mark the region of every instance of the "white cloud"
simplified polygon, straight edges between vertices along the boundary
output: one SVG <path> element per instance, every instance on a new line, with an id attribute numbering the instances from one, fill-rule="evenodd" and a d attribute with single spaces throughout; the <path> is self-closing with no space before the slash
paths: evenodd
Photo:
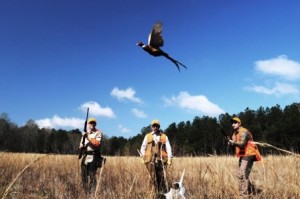
<path id="1" fill-rule="evenodd" d="M 147 116 L 143 111 L 135 108 L 132 108 L 132 113 L 137 117 L 142 118 L 146 118 Z"/>
<path id="2" fill-rule="evenodd" d="M 131 130 L 127 128 L 122 125 L 118 125 L 118 128 L 121 133 L 126 133 L 131 132 Z"/>
<path id="3" fill-rule="evenodd" d="M 111 91 L 111 94 L 114 98 L 115 97 L 119 100 L 126 100 L 126 99 L 136 103 L 142 103 L 142 102 L 139 98 L 135 97 L 136 92 L 132 88 L 128 88 L 125 90 L 121 90 L 116 87 Z"/>
<path id="4" fill-rule="evenodd" d="M 220 114 L 226 112 L 223 110 L 217 105 L 209 101 L 205 96 L 201 95 L 191 96 L 188 92 L 184 91 L 185 92 L 180 92 L 178 96 L 176 97 L 167 98 L 163 98 L 164 102 L 165 100 L 165 105 L 170 106 L 177 106 L 183 109 L 187 109 L 195 111 L 199 111 L 205 115 L 214 117 L 220 115 Z"/>
<path id="5" fill-rule="evenodd" d="M 112 118 L 116 117 L 112 109 L 108 107 L 101 107 L 97 102 L 91 101 L 89 102 L 87 102 L 81 105 L 80 108 L 83 112 L 86 112 L 87 110 L 87 108 L 89 108 L 89 112 L 91 115 L 98 116 L 102 116 L 110 118 Z"/>
<path id="6" fill-rule="evenodd" d="M 70 127 L 74 129 L 78 128 L 79 129 L 83 127 L 85 122 L 83 119 L 75 118 L 62 118 L 56 115 L 55 114 L 52 118 L 48 118 L 37 120 L 35 121 L 39 128 L 55 128 Z"/>
<path id="7" fill-rule="evenodd" d="M 275 79 L 268 79 L 264 80 L 265 84 L 263 85 L 257 85 L 255 84 L 251 86 L 245 87 L 243 88 L 246 90 L 262 94 L 269 95 L 274 95 L 278 97 L 286 95 L 299 95 L 300 92 L 297 86 L 286 82 L 292 81 L 296 81 L 300 79 L 300 63 L 292 60 L 289 60 L 287 56 L 281 55 L 276 58 L 271 59 L 267 60 L 255 61 L 255 67 L 256 71 L 265 74 L 275 77 Z"/>
<path id="8" fill-rule="evenodd" d="M 276 82 L 274 86 L 270 88 L 269 88 L 263 86 L 259 86 L 255 85 L 251 87 L 247 87 L 244 89 L 251 91 L 253 91 L 257 93 L 260 93 L 268 95 L 273 95 L 280 96 L 290 94 L 299 94 L 300 92 L 296 86 L 290 84 L 284 83 Z"/>
<path id="9" fill-rule="evenodd" d="M 266 60 L 256 61 L 255 63 L 255 67 L 257 71 L 266 74 L 278 76 L 286 80 L 296 80 L 300 79 L 300 63 L 292 60 L 289 60 L 286 55 L 282 55 L 272 59 Z"/>

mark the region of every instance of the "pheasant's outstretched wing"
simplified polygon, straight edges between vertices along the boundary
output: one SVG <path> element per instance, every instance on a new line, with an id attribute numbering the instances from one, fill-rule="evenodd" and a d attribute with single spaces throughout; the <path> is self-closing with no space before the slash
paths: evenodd
<path id="1" fill-rule="evenodd" d="M 165 44 L 164 43 L 162 36 L 162 23 L 160 22 L 156 22 L 158 23 L 155 23 L 148 37 L 148 45 L 153 46 L 151 47 L 157 48 L 161 47 Z"/>

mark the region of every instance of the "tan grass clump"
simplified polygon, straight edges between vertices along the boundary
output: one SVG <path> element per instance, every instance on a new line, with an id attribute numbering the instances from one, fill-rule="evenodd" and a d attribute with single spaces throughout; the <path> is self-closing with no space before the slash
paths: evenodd
<path id="1" fill-rule="evenodd" d="M 102 172 L 97 196 L 92 195 L 85 197 L 82 190 L 80 174 L 80 166 L 77 156 L 73 155 L 51 155 L 34 163 L 18 176 L 21 171 L 34 160 L 45 155 L 34 154 L 12 153 L 0 153 L 0 194 L 3 195 L 6 189 L 10 190 L 5 198 L 35 198 L 64 199 L 71 198 L 128 199 L 148 199 L 153 198 L 153 193 L 149 184 L 149 178 L 146 170 L 139 157 L 108 157 L 104 168 Z M 239 198 L 237 175 L 238 159 L 234 157 L 216 156 L 211 157 L 186 157 L 174 158 L 173 164 L 168 170 L 168 181 L 170 185 L 174 182 L 179 180 L 184 169 L 185 173 L 183 183 L 186 189 L 186 199 L 194 199 Z M 250 177 L 258 191 L 250 198 L 300 198 L 300 159 L 294 156 L 269 156 L 263 158 L 263 160 L 255 163 Z M 8 186 L 17 178 L 17 179 L 11 187 Z"/>

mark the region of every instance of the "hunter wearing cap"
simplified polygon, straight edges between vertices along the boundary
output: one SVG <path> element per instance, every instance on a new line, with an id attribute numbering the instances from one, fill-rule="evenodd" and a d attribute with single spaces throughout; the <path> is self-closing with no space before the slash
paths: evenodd
<path id="1" fill-rule="evenodd" d="M 93 193 L 95 190 L 97 182 L 96 181 L 96 174 L 97 168 L 101 167 L 103 158 L 101 156 L 101 146 L 102 132 L 98 129 L 96 129 L 96 125 L 97 123 L 95 118 L 90 118 L 87 124 L 88 128 L 87 132 L 84 132 L 80 142 L 79 149 L 84 151 L 83 152 L 83 158 L 81 164 L 81 171 L 83 187 L 86 193 Z"/>
<path id="2" fill-rule="evenodd" d="M 240 185 L 239 189 L 240 191 L 240 195 L 248 195 L 252 192 L 253 192 L 249 177 L 254 161 L 259 161 L 261 158 L 260 154 L 257 147 L 253 142 L 253 138 L 251 133 L 248 129 L 244 128 L 241 124 L 242 124 L 241 120 L 237 117 L 233 117 L 231 120 L 233 131 L 232 139 L 227 140 L 231 145 L 235 147 L 236 155 L 239 159 L 239 168 L 238 177 L 240 181 Z"/>
<path id="3" fill-rule="evenodd" d="M 160 124 L 159 120 L 153 120 L 151 123 L 152 132 L 148 133 L 144 138 L 140 151 L 141 151 L 141 156 L 143 157 L 142 162 L 145 164 L 148 171 L 151 176 L 151 181 L 154 186 L 158 192 L 167 192 L 166 171 L 167 165 L 172 165 L 172 152 L 169 140 L 167 136 L 163 132 L 160 128 Z"/>

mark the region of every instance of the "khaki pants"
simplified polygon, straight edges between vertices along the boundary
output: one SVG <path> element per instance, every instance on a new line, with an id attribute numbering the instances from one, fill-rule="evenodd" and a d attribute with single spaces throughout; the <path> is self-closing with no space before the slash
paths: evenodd
<path id="1" fill-rule="evenodd" d="M 251 193 L 252 192 L 251 188 L 251 184 L 249 178 L 250 173 L 254 162 L 255 160 L 255 156 L 250 156 L 246 157 L 241 157 L 239 160 L 239 168 L 238 177 L 240 181 L 240 188 L 239 186 L 240 194 L 243 195 L 247 195 Z"/>

